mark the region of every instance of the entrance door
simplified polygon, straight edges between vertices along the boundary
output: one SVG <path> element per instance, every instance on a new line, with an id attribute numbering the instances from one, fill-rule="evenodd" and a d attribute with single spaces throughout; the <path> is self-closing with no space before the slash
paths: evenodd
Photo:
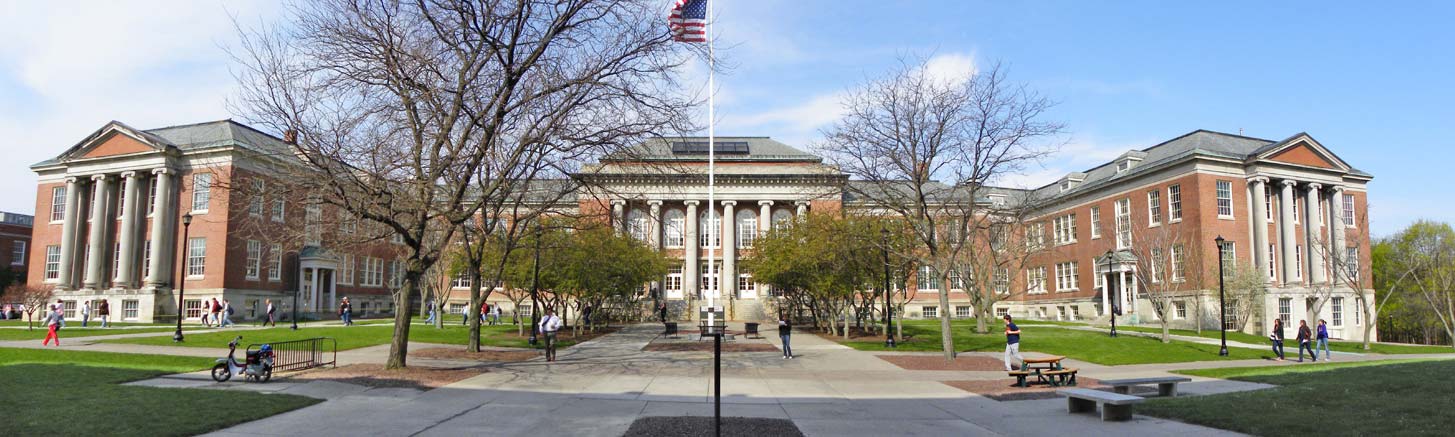
<path id="1" fill-rule="evenodd" d="M 318 269 L 319 275 L 319 290 L 320 294 L 327 293 L 329 298 L 330 306 L 329 311 L 332 311 L 338 307 L 338 301 L 333 281 L 333 269 Z"/>

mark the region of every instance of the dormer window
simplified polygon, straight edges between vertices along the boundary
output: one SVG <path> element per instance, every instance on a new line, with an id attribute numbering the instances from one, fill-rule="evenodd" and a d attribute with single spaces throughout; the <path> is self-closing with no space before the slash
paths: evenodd
<path id="1" fill-rule="evenodd" d="M 1132 167 L 1133 163 L 1131 159 L 1124 159 L 1126 160 L 1119 161 L 1117 165 L 1117 172 L 1120 173 L 1124 172 L 1128 170 Z"/>

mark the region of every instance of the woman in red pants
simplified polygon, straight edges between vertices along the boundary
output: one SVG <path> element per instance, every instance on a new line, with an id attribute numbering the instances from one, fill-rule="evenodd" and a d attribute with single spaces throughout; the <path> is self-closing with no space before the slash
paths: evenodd
<path id="1" fill-rule="evenodd" d="M 54 339 L 56 347 L 59 346 L 58 330 L 64 325 L 64 319 L 60 309 L 53 309 L 47 316 L 45 320 L 48 326 L 48 332 L 42 346 L 49 344 L 50 341 Z"/>

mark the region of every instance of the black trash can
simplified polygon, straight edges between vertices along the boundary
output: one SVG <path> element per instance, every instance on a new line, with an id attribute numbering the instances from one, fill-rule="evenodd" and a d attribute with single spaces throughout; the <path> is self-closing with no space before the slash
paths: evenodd
<path id="1" fill-rule="evenodd" d="M 759 333 L 759 323 L 753 322 L 746 322 L 745 325 L 745 331 L 744 335 L 748 337 L 762 337 Z"/>
<path id="2" fill-rule="evenodd" d="M 665 327 L 664 335 L 670 336 L 674 336 L 678 335 L 678 324 L 675 322 L 668 322 L 664 323 Z"/>

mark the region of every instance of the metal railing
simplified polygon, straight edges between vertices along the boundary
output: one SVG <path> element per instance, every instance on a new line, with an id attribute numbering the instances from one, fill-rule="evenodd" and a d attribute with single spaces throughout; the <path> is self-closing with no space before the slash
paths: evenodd
<path id="1" fill-rule="evenodd" d="M 332 338 L 321 337 L 299 340 L 258 344 L 250 344 L 246 351 L 250 353 L 255 351 L 264 344 L 271 345 L 274 357 L 273 371 L 299 371 L 329 365 L 336 365 L 337 349 L 336 340 Z"/>

